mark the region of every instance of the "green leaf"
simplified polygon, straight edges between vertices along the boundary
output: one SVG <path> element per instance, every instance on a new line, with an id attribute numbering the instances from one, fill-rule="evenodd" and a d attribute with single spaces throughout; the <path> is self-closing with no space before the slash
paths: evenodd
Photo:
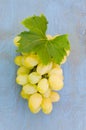
<path id="1" fill-rule="evenodd" d="M 30 30 L 26 32 L 26 31 L 19 34 L 19 35 L 21 38 L 19 42 L 20 44 L 18 48 L 18 52 L 29 52 L 27 53 L 33 52 L 37 53 L 39 57 L 43 64 L 47 64 L 52 61 L 58 64 L 60 64 L 62 60 L 66 54 L 66 50 L 70 50 L 70 45 L 69 43 L 67 34 L 63 35 L 56 36 L 56 37 L 50 40 L 48 40 L 45 33 L 46 33 L 47 25 L 47 21 L 45 17 L 46 16 L 40 15 L 42 16 L 35 16 L 28 18 L 23 21 L 24 26 L 28 28 Z"/>
<path id="2" fill-rule="evenodd" d="M 39 16 L 35 16 L 35 15 L 31 17 L 29 17 L 27 18 L 22 21 L 22 24 L 27 28 L 33 32 L 37 34 L 45 37 L 45 33 L 47 29 L 47 26 L 48 22 L 45 16 L 43 15 Z"/>

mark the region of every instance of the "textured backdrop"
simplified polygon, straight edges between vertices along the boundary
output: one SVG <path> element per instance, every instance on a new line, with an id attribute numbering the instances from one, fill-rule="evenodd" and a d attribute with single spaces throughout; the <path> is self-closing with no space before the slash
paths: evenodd
<path id="1" fill-rule="evenodd" d="M 31 0 L 0 0 L 0 130 L 86 130 L 86 0 Z M 71 53 L 69 58 L 68 59 L 67 63 L 64 64 L 63 67 L 65 79 L 64 80 L 64 87 L 62 91 L 60 91 L 61 99 L 59 103 L 54 104 L 54 108 L 52 113 L 49 115 L 44 115 L 41 111 L 38 115 L 34 115 L 29 111 L 27 106 L 27 102 L 24 100 L 19 96 L 20 88 L 15 82 L 16 72 L 17 67 L 14 65 L 13 60 L 16 54 L 15 49 L 16 51 L 16 49 L 13 44 L 13 38 L 19 33 L 24 30 L 24 29 L 20 23 L 21 20 L 26 17 L 35 14 L 39 15 L 40 13 L 44 13 L 47 17 L 49 21 L 48 29 L 47 33 L 53 35 L 57 33 L 62 33 L 60 34 L 69 33 L 69 38 L 71 42 Z"/>

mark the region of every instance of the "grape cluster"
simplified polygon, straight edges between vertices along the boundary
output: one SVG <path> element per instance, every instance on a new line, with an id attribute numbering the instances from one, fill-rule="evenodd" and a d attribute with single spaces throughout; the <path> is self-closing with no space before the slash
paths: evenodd
<path id="1" fill-rule="evenodd" d="M 17 84 L 21 85 L 22 87 L 22 89 L 20 93 L 21 97 L 27 100 L 28 102 L 28 106 L 31 112 L 34 113 L 38 113 L 42 108 L 42 111 L 46 114 L 50 114 L 53 108 L 52 102 L 58 102 L 60 100 L 60 96 L 57 91 L 61 90 L 63 87 L 63 73 L 61 67 L 59 65 L 52 62 L 46 65 L 43 65 L 40 60 L 37 54 L 31 53 L 30 54 L 26 53 L 23 53 L 17 56 L 16 56 L 14 61 L 16 65 L 20 66 L 19 67 L 17 71 L 17 75 L 16 80 Z M 14 40 L 15 45 L 17 46 L 20 44 L 18 43 L 19 37 L 16 37 Z M 63 64 L 66 60 L 67 57 L 65 56 L 61 64 Z M 69 54 L 69 52 L 66 53 Z"/>

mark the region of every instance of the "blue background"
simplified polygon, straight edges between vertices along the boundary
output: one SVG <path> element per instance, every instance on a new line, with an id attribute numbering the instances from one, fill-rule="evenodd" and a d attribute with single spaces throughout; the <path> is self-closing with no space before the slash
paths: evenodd
<path id="1" fill-rule="evenodd" d="M 86 130 L 86 0 L 0 0 L 0 130 Z M 24 30 L 24 28 L 20 23 L 22 19 L 32 15 L 34 14 L 38 15 L 42 13 L 44 13 L 47 17 L 49 22 L 48 29 L 47 33 L 53 35 L 57 33 L 63 34 L 65 33 L 69 33 L 69 37 L 71 44 L 71 53 L 66 64 L 63 65 L 64 77 L 65 77 L 64 82 L 64 89 L 59 92 L 61 96 L 61 99 L 59 103 L 55 103 L 54 105 L 53 112 L 49 115 L 45 115 L 41 112 L 36 115 L 32 114 L 29 110 L 27 106 L 27 102 L 24 100 L 19 96 L 20 88 L 15 82 L 16 72 L 17 67 L 15 66 L 13 61 L 16 54 L 15 49 L 16 51 L 16 49 L 13 44 L 13 38 L 19 33 Z"/>

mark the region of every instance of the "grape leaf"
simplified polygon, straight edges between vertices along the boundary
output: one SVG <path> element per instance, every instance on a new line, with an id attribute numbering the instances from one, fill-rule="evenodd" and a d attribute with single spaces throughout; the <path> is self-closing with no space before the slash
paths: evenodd
<path id="1" fill-rule="evenodd" d="M 29 17 L 23 20 L 22 23 L 24 26 L 33 32 L 40 35 L 45 37 L 45 33 L 47 29 L 47 26 L 48 22 L 45 16 L 43 15 L 39 16 L 41 17 L 37 16 Z"/>
<path id="2" fill-rule="evenodd" d="M 21 38 L 19 42 L 20 44 L 18 48 L 18 52 L 29 52 L 27 53 L 33 52 L 37 53 L 39 57 L 43 64 L 47 64 L 52 61 L 58 64 L 60 64 L 65 55 L 67 55 L 66 52 L 66 50 L 70 50 L 70 45 L 68 40 L 68 36 L 67 34 L 63 35 L 56 36 L 55 38 L 48 40 L 46 36 L 47 24 L 48 23 L 44 15 L 40 15 L 42 16 L 33 16 L 29 18 L 27 18 L 22 22 L 24 26 L 28 28 L 29 30 L 30 31 L 26 31 L 19 34 L 19 35 Z"/>

